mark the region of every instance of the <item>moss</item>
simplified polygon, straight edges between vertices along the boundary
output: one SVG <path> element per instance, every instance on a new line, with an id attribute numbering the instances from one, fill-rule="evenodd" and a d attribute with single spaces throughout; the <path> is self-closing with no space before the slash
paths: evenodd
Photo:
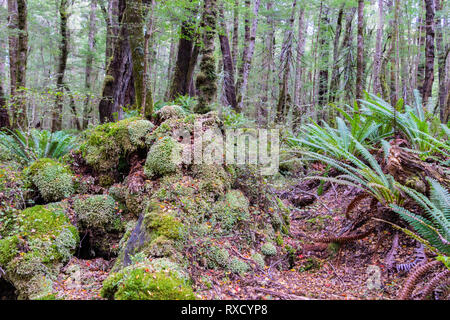
<path id="1" fill-rule="evenodd" d="M 0 266 L 5 266 L 19 253 L 18 248 L 19 240 L 17 236 L 12 236 L 5 239 L 1 239 L 0 242 Z"/>
<path id="2" fill-rule="evenodd" d="M 241 274 L 243 274 L 249 271 L 250 269 L 249 265 L 245 262 L 236 257 L 233 257 L 230 262 L 229 265 L 229 270 L 234 273 Z"/>
<path id="3" fill-rule="evenodd" d="M 110 232 L 118 232 L 123 230 L 123 225 L 118 214 L 118 206 L 114 199 L 110 196 L 104 195 L 93 195 L 91 196 L 81 196 L 75 199 L 73 203 L 73 208 L 78 218 L 82 230 L 91 229 L 100 231 L 105 233 Z"/>
<path id="4" fill-rule="evenodd" d="M 220 248 L 216 246 L 212 246 L 208 253 L 207 252 L 208 266 L 211 268 L 215 268 L 220 267 L 225 268 L 228 266 L 228 262 L 230 257 L 228 250 L 224 248 Z"/>
<path id="5" fill-rule="evenodd" d="M 145 147 L 145 139 L 148 134 L 154 129 L 154 125 L 149 121 L 145 120 L 138 120 L 131 122 L 128 127 L 129 134 L 131 143 L 135 146 L 140 147 Z"/>
<path id="6" fill-rule="evenodd" d="M 256 253 L 252 255 L 252 258 L 261 269 L 264 269 L 265 265 L 264 257 L 259 253 Z"/>
<path id="7" fill-rule="evenodd" d="M 243 222 L 248 221 L 250 217 L 249 210 L 249 203 L 248 199 L 244 196 L 242 192 L 238 190 L 229 190 L 225 195 L 215 206 L 213 210 L 214 213 L 213 220 L 221 225 L 222 229 L 226 230 L 230 230 L 239 222 Z"/>
<path id="8" fill-rule="evenodd" d="M 117 173 L 121 159 L 125 158 L 129 154 L 145 147 L 145 136 L 150 133 L 154 126 L 149 121 L 138 118 L 129 118 L 116 122 L 106 123 L 89 130 L 84 133 L 85 141 L 80 147 L 81 153 L 87 164 L 93 167 L 96 172 L 110 177 L 113 181 Z M 111 185 L 111 181 L 104 181 L 105 186 Z"/>
<path id="9" fill-rule="evenodd" d="M 275 256 L 277 254 L 277 250 L 275 246 L 272 243 L 268 242 L 264 244 L 263 244 L 261 248 L 261 252 L 266 256 Z"/>
<path id="10" fill-rule="evenodd" d="M 170 119 L 177 119 L 185 117 L 185 113 L 181 106 L 176 105 L 173 105 L 169 106 L 165 106 L 155 113 L 155 120 L 159 123 L 161 123 Z"/>
<path id="11" fill-rule="evenodd" d="M 154 259 L 156 260 L 131 265 L 116 273 L 111 274 L 104 282 L 101 292 L 102 297 L 110 299 L 123 300 L 191 300 L 195 299 L 192 289 L 189 285 L 186 275 L 178 265 L 166 259 Z"/>
<path id="12" fill-rule="evenodd" d="M 148 154 L 144 169 L 144 173 L 149 177 L 158 176 L 163 176 L 174 173 L 178 171 L 181 160 L 181 154 L 182 148 L 180 144 L 176 142 L 173 138 L 169 137 L 164 137 L 155 143 L 151 148 Z"/>
<path id="13" fill-rule="evenodd" d="M 193 177 L 199 180 L 198 186 L 201 193 L 209 193 L 215 196 L 219 196 L 225 194 L 226 191 L 231 188 L 232 182 L 232 177 L 222 166 L 202 164 L 200 165 L 194 165 L 192 168 L 192 173 Z"/>
<path id="14" fill-rule="evenodd" d="M 168 213 L 163 212 L 159 210 L 155 210 L 157 211 L 152 211 L 147 214 L 144 219 L 144 223 L 148 229 L 152 230 L 154 239 L 160 236 L 164 236 L 168 239 L 172 239 L 176 240 L 180 239 L 181 235 L 181 231 L 183 227 L 182 223 L 174 217 Z"/>
<path id="15" fill-rule="evenodd" d="M 14 284 L 19 293 L 19 298 L 26 299 L 34 299 L 50 294 L 52 289 L 52 282 L 56 277 L 62 264 L 68 261 L 73 254 L 79 241 L 78 232 L 63 212 L 56 210 L 52 210 L 43 206 L 36 206 L 27 209 L 20 213 L 17 222 L 20 226 L 19 231 L 17 235 L 0 240 L 0 257 L 2 266 L 6 272 L 5 278 Z"/>
<path id="16" fill-rule="evenodd" d="M 51 159 L 42 158 L 36 161 L 29 167 L 24 170 L 24 172 L 31 182 L 33 187 L 35 187 L 45 201 L 50 202 L 58 201 L 71 196 L 75 192 L 74 187 L 74 177 L 71 171 L 65 166 Z"/>

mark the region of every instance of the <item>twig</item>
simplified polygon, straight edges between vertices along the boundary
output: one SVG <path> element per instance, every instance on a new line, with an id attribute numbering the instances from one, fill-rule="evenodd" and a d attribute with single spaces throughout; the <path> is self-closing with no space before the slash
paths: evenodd
<path id="1" fill-rule="evenodd" d="M 302 190 L 302 192 L 308 195 L 315 197 L 316 200 L 319 200 L 319 196 L 316 195 L 316 194 L 305 191 Z M 330 209 L 324 204 L 320 201 L 318 203 L 322 206 L 331 214 L 333 214 L 333 211 Z"/>
<path id="2" fill-rule="evenodd" d="M 331 267 L 332 268 L 335 275 L 341 283 L 345 285 L 345 283 L 342 278 L 338 275 L 334 267 L 331 262 L 328 262 L 328 263 Z"/>

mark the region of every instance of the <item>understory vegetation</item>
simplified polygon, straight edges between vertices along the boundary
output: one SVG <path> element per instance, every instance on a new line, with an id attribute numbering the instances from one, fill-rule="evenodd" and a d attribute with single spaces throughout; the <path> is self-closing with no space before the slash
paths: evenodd
<path id="1" fill-rule="evenodd" d="M 440 0 L 375 1 L 219 0 L 80 0 L 74 1 L 0 0 L 0 43 L 0 86 L 0 300 L 127 300 L 284 299 L 288 300 L 354 299 L 450 300 L 450 50 L 447 2 Z"/>

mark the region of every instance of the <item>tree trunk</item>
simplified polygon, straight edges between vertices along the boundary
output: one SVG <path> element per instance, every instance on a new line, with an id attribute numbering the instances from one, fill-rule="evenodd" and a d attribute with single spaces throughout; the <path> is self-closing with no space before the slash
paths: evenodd
<path id="1" fill-rule="evenodd" d="M 257 105 L 257 118 L 259 126 L 266 126 L 269 120 L 269 115 L 271 107 L 271 103 L 268 102 L 271 100 L 272 90 L 272 82 L 274 70 L 274 59 L 275 37 L 275 28 L 273 16 L 271 12 L 273 8 L 273 2 L 268 0 L 266 7 L 268 12 L 267 19 L 267 24 L 269 29 L 267 38 L 265 40 L 264 67 L 264 79 L 262 79 L 261 96 L 261 101 Z"/>
<path id="2" fill-rule="evenodd" d="M 11 102 L 13 103 L 12 114 L 13 127 L 20 127 L 24 129 L 27 125 L 27 117 L 26 102 L 24 92 L 19 89 L 26 87 L 26 73 L 28 46 L 27 15 L 27 4 L 26 0 L 8 0 L 9 28 L 12 30 L 9 36 L 9 50 L 10 80 Z"/>
<path id="3" fill-rule="evenodd" d="M 298 41 L 297 45 L 296 70 L 295 81 L 294 96 L 293 107 L 294 107 L 292 116 L 293 118 L 293 132 L 295 132 L 299 125 L 301 121 L 302 111 L 301 101 L 302 81 L 302 73 L 303 69 L 302 65 L 302 61 L 305 48 L 306 35 L 304 14 L 306 10 L 302 7 L 299 14 L 298 29 Z"/>
<path id="4" fill-rule="evenodd" d="M 293 30 L 295 18 L 296 7 L 297 1 L 295 0 L 292 5 L 292 10 L 288 28 L 287 29 L 284 38 L 280 59 L 280 64 L 281 68 L 280 73 L 282 72 L 282 77 L 279 82 L 280 86 L 279 98 L 278 100 L 276 121 L 279 123 L 283 123 L 287 115 L 289 109 L 287 103 L 289 99 L 289 90 L 288 85 L 290 74 L 290 70 L 292 59 Z"/>
<path id="5" fill-rule="evenodd" d="M 354 62 L 353 49 L 353 25 L 352 21 L 356 12 L 356 8 L 351 8 L 347 14 L 346 19 L 345 33 L 341 47 L 346 49 L 345 61 L 344 70 L 344 81 L 345 99 L 349 102 L 354 96 L 354 72 L 353 74 L 354 67 L 353 60 Z"/>
<path id="6" fill-rule="evenodd" d="M 67 28 L 68 16 L 68 0 L 61 0 L 59 8 L 60 20 L 60 38 L 61 36 L 59 47 L 59 57 L 57 73 L 57 79 L 56 86 L 57 90 L 56 103 L 53 112 L 52 119 L 52 123 L 51 127 L 53 132 L 56 131 L 60 131 L 62 128 L 63 101 L 64 97 L 63 95 L 64 85 L 64 77 L 67 63 L 68 53 L 68 36 L 69 36 Z"/>
<path id="7" fill-rule="evenodd" d="M 153 109 L 154 105 L 150 74 L 148 68 L 150 60 L 148 56 L 149 45 L 149 41 L 152 37 L 154 31 L 153 28 L 154 21 L 153 12 L 154 14 L 155 1 L 151 0 L 151 4 L 149 20 L 144 37 L 144 65 L 143 69 L 144 73 L 143 86 L 143 92 L 144 92 L 142 104 L 143 106 L 143 116 L 148 120 L 152 120 L 153 114 Z M 168 76 L 170 73 L 170 65 L 169 70 Z M 169 61 L 171 58 L 169 55 Z"/>
<path id="8" fill-rule="evenodd" d="M 223 61 L 224 81 L 224 89 L 226 101 L 226 104 L 231 106 L 235 110 L 240 113 L 240 111 L 237 107 L 235 86 L 234 75 L 234 67 L 232 55 L 230 49 L 229 41 L 228 36 L 228 32 L 224 18 L 223 6 L 219 6 L 220 23 L 221 31 L 219 37 L 220 42 Z"/>
<path id="9" fill-rule="evenodd" d="M 376 40 L 375 51 L 373 70 L 373 75 L 374 83 L 373 88 L 376 95 L 380 94 L 381 92 L 380 78 L 379 78 L 381 62 L 382 54 L 382 39 L 384 24 L 384 15 L 383 4 L 384 0 L 378 0 L 378 23 Z"/>
<path id="10" fill-rule="evenodd" d="M 10 128 L 10 121 L 8 111 L 6 104 L 5 89 L 4 85 L 5 85 L 4 79 L 6 79 L 5 74 L 5 56 L 2 54 L 0 54 L 0 131 L 4 128 Z M 5 38 L 2 36 L 0 39 L 0 52 L 6 52 L 6 45 Z M 7 2 L 2 0 L 0 2 L 0 6 L 3 10 L 3 8 L 6 3 Z"/>
<path id="11" fill-rule="evenodd" d="M 198 91 L 198 102 L 194 109 L 195 113 L 208 113 L 211 109 L 211 104 L 215 99 L 217 92 L 217 85 L 216 62 L 214 54 L 215 47 L 214 40 L 216 32 L 217 16 L 217 5 L 216 0 L 204 0 L 204 10 L 202 22 L 204 29 L 202 54 L 202 58 L 200 64 L 200 71 L 196 79 L 196 87 Z"/>
<path id="12" fill-rule="evenodd" d="M 336 24 L 334 40 L 333 45 L 333 63 L 330 87 L 329 94 L 330 98 L 329 99 L 330 102 L 334 102 L 336 100 L 337 92 L 339 88 L 339 82 L 340 78 L 339 65 L 340 47 L 339 46 L 340 42 L 339 42 L 342 29 L 342 22 L 345 4 L 343 3 L 339 10 L 337 19 Z"/>
<path id="13" fill-rule="evenodd" d="M 239 8 L 240 4 L 239 0 L 235 0 L 233 14 L 233 24 L 232 45 L 232 53 L 233 71 L 233 78 L 235 78 L 236 69 L 237 65 L 238 52 L 239 38 Z"/>
<path id="14" fill-rule="evenodd" d="M 123 111 L 121 107 L 134 104 L 134 84 L 132 67 L 131 52 L 130 46 L 128 40 L 128 32 L 125 24 L 122 23 L 117 41 L 114 46 L 114 50 L 113 55 L 107 69 L 103 87 L 102 98 L 99 105 L 100 123 L 111 122 L 122 118 Z M 122 21 L 125 8 L 125 0 L 120 0 L 119 5 L 119 19 Z"/>
<path id="15" fill-rule="evenodd" d="M 329 49 L 330 49 L 328 36 L 327 31 L 329 23 L 329 19 L 328 15 L 329 9 L 327 5 L 322 3 L 322 11 L 320 19 L 318 41 L 319 51 L 320 58 L 319 56 L 320 65 L 319 70 L 318 93 L 318 105 L 322 108 L 321 112 L 323 116 L 323 108 L 328 102 L 328 94 L 329 64 L 329 56 L 330 54 Z"/>
<path id="16" fill-rule="evenodd" d="M 144 23 L 142 5 L 142 0 L 127 0 L 123 19 L 123 23 L 128 33 L 128 40 L 131 51 L 132 65 L 135 95 L 135 102 L 130 109 L 142 111 L 146 93 L 144 89 L 144 76 L 145 72 L 144 67 L 145 63 L 144 46 L 145 39 L 144 38 Z"/>
<path id="17" fill-rule="evenodd" d="M 356 99 L 361 99 L 363 93 L 364 87 L 363 81 L 364 71 L 364 40 L 363 36 L 364 16 L 363 17 L 364 11 L 364 0 L 358 0 L 358 27 L 357 50 L 357 57 L 356 80 L 356 84 L 355 88 L 356 92 Z"/>
<path id="18" fill-rule="evenodd" d="M 239 78 L 238 82 L 236 86 L 236 90 L 238 90 L 238 100 L 239 110 L 244 110 L 243 106 L 245 97 L 247 92 L 248 79 L 250 71 L 252 58 L 254 53 L 256 34 L 258 23 L 258 14 L 260 6 L 260 0 L 255 0 L 253 10 L 253 19 L 249 35 L 248 43 L 246 42 L 242 59 L 243 59 L 242 66 L 239 73 Z M 250 1 L 246 1 L 247 6 L 250 7 Z"/>
<path id="19" fill-rule="evenodd" d="M 91 0 L 90 9 L 89 24 L 88 43 L 89 51 L 86 58 L 85 77 L 85 88 L 87 93 L 85 98 L 83 114 L 82 128 L 86 129 L 88 125 L 90 115 L 92 111 L 92 107 L 90 105 L 90 98 L 92 87 L 92 72 L 93 62 L 95 54 L 95 48 L 96 20 L 96 16 L 97 0 Z"/>
<path id="20" fill-rule="evenodd" d="M 436 14 L 436 46 L 438 57 L 438 63 L 439 85 L 439 97 L 438 101 L 440 113 L 440 118 L 442 123 L 447 123 L 443 120 L 445 120 L 445 111 L 446 106 L 445 102 L 448 89 L 446 81 L 446 57 L 447 59 L 446 49 L 443 44 L 443 25 L 445 25 L 445 16 L 444 18 L 445 11 L 443 10 L 444 6 L 444 0 L 436 0 L 436 12 L 439 14 Z M 447 42 L 447 53 L 450 46 Z"/>
<path id="21" fill-rule="evenodd" d="M 435 16 L 435 9 L 434 0 L 425 0 L 426 18 L 426 32 L 425 55 L 425 76 L 422 89 L 422 100 L 425 107 L 428 101 L 431 96 L 432 92 L 432 88 L 434 80 L 434 56 L 435 58 L 434 49 L 435 27 L 434 14 Z"/>
<path id="22" fill-rule="evenodd" d="M 196 41 L 195 23 L 192 21 L 196 14 L 196 12 L 192 12 L 189 18 L 182 22 L 178 49 L 177 60 L 175 66 L 169 97 L 169 100 L 175 100 L 180 95 L 188 95 L 189 93 L 192 82 L 192 73 L 197 60 L 196 51 L 198 55 L 198 49 L 195 45 Z"/>

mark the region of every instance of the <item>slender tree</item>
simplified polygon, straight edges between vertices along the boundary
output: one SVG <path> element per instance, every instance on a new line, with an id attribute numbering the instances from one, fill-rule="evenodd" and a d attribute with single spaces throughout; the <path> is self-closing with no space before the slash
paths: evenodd
<path id="1" fill-rule="evenodd" d="M 356 85 L 355 90 L 357 99 L 360 99 L 362 96 L 364 88 L 363 80 L 364 72 L 364 39 L 363 35 L 364 17 L 364 0 L 358 0 L 358 26 L 357 49 L 357 56 L 356 79 Z"/>
<path id="2" fill-rule="evenodd" d="M 434 0 L 424 0 L 425 4 L 426 16 L 426 32 L 425 55 L 425 76 L 422 88 L 422 97 L 424 105 L 427 105 L 428 100 L 431 96 L 434 79 L 434 62 L 435 54 L 434 50 L 435 34 L 435 22 L 434 18 L 435 14 L 435 5 Z"/>
<path id="3" fill-rule="evenodd" d="M 211 110 L 211 104 L 216 97 L 217 89 L 217 75 L 215 70 L 216 62 L 214 55 L 215 46 L 214 44 L 214 40 L 216 32 L 217 16 L 217 4 L 216 0 L 204 0 L 204 12 L 202 21 L 204 31 L 202 52 L 202 56 L 200 64 L 200 71 L 196 79 L 196 86 L 198 90 L 198 103 L 195 107 L 194 111 L 197 113 L 205 113 Z"/>

